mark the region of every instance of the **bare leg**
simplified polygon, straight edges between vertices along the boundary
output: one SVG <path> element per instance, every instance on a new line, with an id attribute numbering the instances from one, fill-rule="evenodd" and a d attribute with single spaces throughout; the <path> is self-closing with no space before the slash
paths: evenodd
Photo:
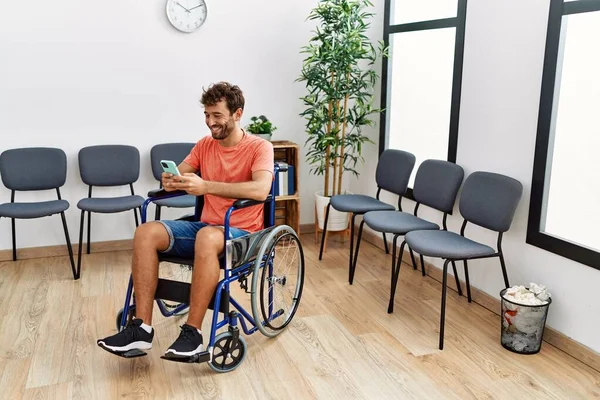
<path id="1" fill-rule="evenodd" d="M 221 229 L 212 227 L 204 227 L 196 234 L 194 267 L 192 278 L 190 305 L 187 324 L 200 329 L 210 301 L 213 295 L 220 276 L 220 270 L 218 256 L 224 249 L 224 234 Z"/>
<path id="2" fill-rule="evenodd" d="M 161 223 L 157 222 L 148 222 L 138 227 L 134 235 L 133 262 L 132 268 L 136 308 L 136 318 L 142 319 L 144 323 L 151 325 L 152 321 L 153 302 L 158 280 L 158 258 L 157 251 L 167 249 L 169 245 L 169 236 L 167 231 Z"/>

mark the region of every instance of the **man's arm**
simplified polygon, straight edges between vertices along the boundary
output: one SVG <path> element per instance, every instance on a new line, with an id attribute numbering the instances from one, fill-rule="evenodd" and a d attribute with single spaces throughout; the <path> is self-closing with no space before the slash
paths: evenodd
<path id="1" fill-rule="evenodd" d="M 264 170 L 255 171 L 252 175 L 252 180 L 246 182 L 230 183 L 207 181 L 193 173 L 187 172 L 180 171 L 183 176 L 176 181 L 172 180 L 167 182 L 170 190 L 184 190 L 189 194 L 197 196 L 207 194 L 228 198 L 237 199 L 250 199 L 260 201 L 264 201 L 270 192 L 273 176 L 273 172 Z"/>

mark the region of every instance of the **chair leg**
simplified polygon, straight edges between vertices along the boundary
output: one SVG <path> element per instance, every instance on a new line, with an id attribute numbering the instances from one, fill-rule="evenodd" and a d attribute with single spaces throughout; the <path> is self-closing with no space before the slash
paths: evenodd
<path id="1" fill-rule="evenodd" d="M 161 214 L 161 206 L 157 205 L 156 204 L 155 213 L 155 219 L 156 221 L 160 220 Z"/>
<path id="2" fill-rule="evenodd" d="M 78 280 L 80 277 L 81 266 L 82 256 L 82 247 L 83 236 L 85 217 L 85 211 L 81 211 L 80 224 L 79 240 L 78 253 L 77 273 L 76 275 Z"/>
<path id="3" fill-rule="evenodd" d="M 133 211 L 135 220 L 135 224 L 137 228 L 139 225 L 138 215 L 137 212 L 137 208 L 134 208 Z"/>
<path id="4" fill-rule="evenodd" d="M 356 249 L 354 255 L 354 260 L 351 268 L 349 281 L 352 285 L 354 276 L 357 263 L 358 256 L 360 245 L 362 234 L 364 222 L 364 220 L 362 220 L 359 227 L 359 231 L 356 245 Z"/>
<path id="5" fill-rule="evenodd" d="M 88 211 L 88 217 L 87 236 L 87 254 L 90 254 L 91 238 L 91 213 L 92 212 Z"/>
<path id="6" fill-rule="evenodd" d="M 358 214 L 352 213 L 351 228 L 350 241 L 349 262 L 349 283 L 352 284 L 353 273 L 352 268 L 352 261 L 353 257 L 352 257 L 354 249 L 354 229 L 355 219 L 357 215 Z"/>
<path id="7" fill-rule="evenodd" d="M 324 244 L 326 240 L 326 235 L 328 222 L 328 218 L 331 205 L 330 203 L 329 203 L 326 208 L 325 220 L 324 223 L 320 247 L 319 260 L 322 260 L 322 257 Z"/>
<path id="8" fill-rule="evenodd" d="M 422 274 L 422 276 L 426 276 L 425 268 L 424 259 L 422 254 L 420 254 L 420 259 Z"/>
<path id="9" fill-rule="evenodd" d="M 411 255 L 411 260 L 413 265 L 413 269 L 415 270 L 417 269 L 417 265 L 416 262 L 412 248 L 409 247 L 410 257 Z"/>
<path id="10" fill-rule="evenodd" d="M 500 252 L 499 255 L 501 265 L 502 269 L 503 276 L 506 288 L 510 287 L 504 259 L 502 252 Z"/>
<path id="11" fill-rule="evenodd" d="M 64 231 L 66 239 L 69 256 L 73 275 L 73 277 L 76 281 L 79 277 L 77 276 L 76 269 L 73 254 L 73 252 L 67 225 L 66 220 L 64 213 L 65 212 L 61 212 L 61 218 Z"/>
<path id="12" fill-rule="evenodd" d="M 407 244 L 404 240 L 401 245 L 399 254 L 397 258 L 394 256 L 392 260 L 392 279 L 391 286 L 390 299 L 388 307 L 388 313 L 393 313 L 395 293 L 399 275 L 403 255 L 404 247 Z M 395 234 L 394 238 L 394 242 L 393 253 L 395 253 L 397 237 Z"/>
<path id="13" fill-rule="evenodd" d="M 472 300 L 471 295 L 471 291 L 469 277 L 468 271 L 467 260 L 463 260 L 464 266 L 465 277 L 466 283 L 467 293 L 468 301 L 470 304 Z"/>
<path id="14" fill-rule="evenodd" d="M 439 349 L 441 350 L 443 349 L 444 339 L 445 317 L 446 298 L 447 280 L 447 275 L 448 265 L 451 260 L 445 260 L 443 268 L 442 296 L 441 303 L 440 325 L 439 344 Z"/>
<path id="15" fill-rule="evenodd" d="M 385 252 L 386 254 L 390 254 L 389 253 L 388 245 L 385 232 L 382 233 L 384 246 Z"/>
<path id="16" fill-rule="evenodd" d="M 13 218 L 11 218 L 11 222 L 12 240 L 12 247 L 13 261 L 16 261 L 17 259 L 16 246 L 16 232 L 15 219 Z"/>
<path id="17" fill-rule="evenodd" d="M 460 283 L 456 266 L 455 261 L 452 261 L 452 266 L 455 279 L 455 284 L 456 282 L 457 289 L 459 296 L 462 296 L 462 289 Z"/>

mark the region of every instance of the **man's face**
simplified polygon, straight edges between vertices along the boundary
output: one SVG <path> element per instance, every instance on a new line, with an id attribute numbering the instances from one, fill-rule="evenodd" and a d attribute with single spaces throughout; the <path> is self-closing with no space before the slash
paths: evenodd
<path id="1" fill-rule="evenodd" d="M 236 121 L 239 120 L 239 110 L 232 114 L 230 113 L 225 100 L 221 100 L 216 104 L 212 106 L 206 106 L 204 111 L 206 124 L 210 128 L 212 137 L 218 140 L 224 140 L 233 132 L 236 126 Z"/>

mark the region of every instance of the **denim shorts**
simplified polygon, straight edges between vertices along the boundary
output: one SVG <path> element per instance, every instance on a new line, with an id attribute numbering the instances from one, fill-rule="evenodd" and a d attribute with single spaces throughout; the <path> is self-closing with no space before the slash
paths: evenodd
<path id="1" fill-rule="evenodd" d="M 156 222 L 162 223 L 169 235 L 169 247 L 160 253 L 185 258 L 193 258 L 195 253 L 195 245 L 196 235 L 199 230 L 207 226 L 214 226 L 198 221 L 168 220 L 160 220 Z M 229 232 L 230 239 L 234 239 L 249 234 L 247 231 L 230 227 Z M 223 228 L 223 226 L 215 226 L 213 227 Z"/>

